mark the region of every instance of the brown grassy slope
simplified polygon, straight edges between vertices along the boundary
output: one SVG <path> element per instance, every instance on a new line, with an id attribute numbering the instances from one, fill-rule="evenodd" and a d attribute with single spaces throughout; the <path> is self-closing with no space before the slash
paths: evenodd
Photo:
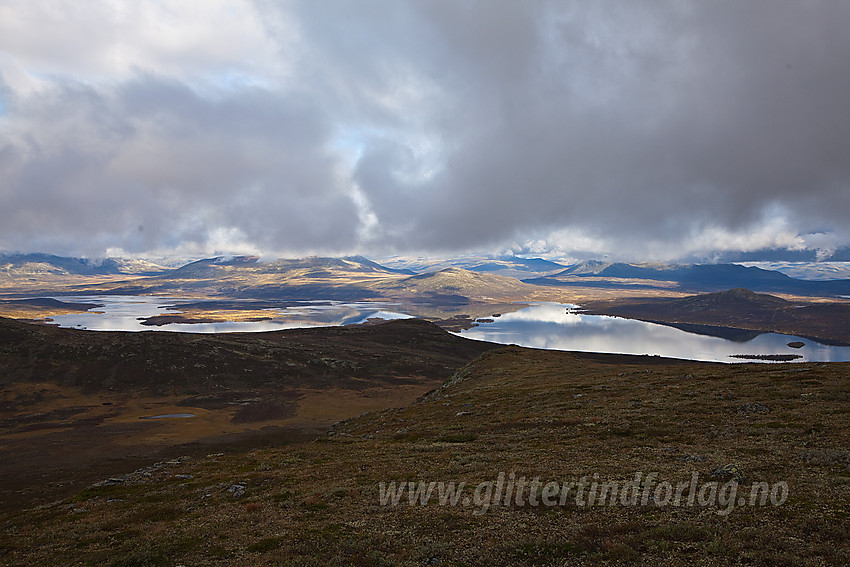
<path id="1" fill-rule="evenodd" d="M 64 496 L 101 476 L 126 472 L 151 459 L 181 451 L 206 454 L 218 446 L 253 447 L 260 443 L 279 444 L 320 432 L 336 421 L 368 411 L 407 404 L 446 379 L 452 372 L 494 345 L 455 337 L 424 321 L 396 321 L 374 326 L 292 330 L 269 333 L 206 335 L 153 332 L 134 333 L 96 332 L 54 328 L 0 319 L 0 504 L 7 509 Z M 195 418 L 176 420 L 139 420 L 142 416 L 193 412 Z"/>
<path id="2" fill-rule="evenodd" d="M 386 291 L 391 294 L 401 293 L 421 297 L 430 295 L 445 296 L 457 295 L 479 299 L 491 299 L 509 297 L 527 297 L 537 290 L 537 286 L 523 283 L 516 278 L 475 272 L 457 268 L 446 268 L 439 271 L 412 276 L 385 286 Z"/>
<path id="3" fill-rule="evenodd" d="M 658 322 L 711 325 L 806 336 L 841 344 L 850 344 L 850 302 L 812 302 L 804 300 L 790 301 L 767 294 L 758 294 L 745 289 L 735 289 L 728 291 L 704 294 L 675 299 L 624 298 L 608 301 L 589 302 L 586 306 L 591 313 L 611 315 Z"/>
<path id="4" fill-rule="evenodd" d="M 207 334 L 144 332 L 139 333 L 87 331 L 32 325 L 0 317 L 0 385 L 31 380 L 49 381 L 93 391 L 107 389 L 165 394 L 189 394 L 211 389 L 270 386 L 281 387 L 306 386 L 322 387 L 327 386 L 358 388 L 362 381 L 395 383 L 399 380 L 424 376 L 431 380 L 444 378 L 458 367 L 493 345 L 452 336 L 429 323 L 413 319 L 393 321 L 380 325 L 299 329 L 262 333 Z"/>
<path id="5" fill-rule="evenodd" d="M 10 565 L 100 564 L 105 565 L 475 565 L 843 565 L 850 562 L 848 507 L 850 503 L 850 409 L 850 364 L 719 365 L 636 357 L 574 354 L 508 347 L 488 353 L 457 374 L 447 385 L 406 408 L 379 412 L 341 423 L 319 441 L 239 455 L 227 454 L 162 464 L 139 474 L 87 489 L 71 500 L 2 518 L 4 561 Z M 497 506 L 478 516 L 473 506 L 378 505 L 379 481 L 493 481 L 500 471 L 545 481 L 568 481 L 598 474 L 600 480 L 628 481 L 638 471 L 659 473 L 659 480 L 682 481 L 727 464 L 737 464 L 748 478 L 737 494 L 742 494 L 751 482 L 788 482 L 790 495 L 784 506 L 741 507 L 724 516 L 713 506 L 578 506 L 570 499 L 565 506 Z"/>

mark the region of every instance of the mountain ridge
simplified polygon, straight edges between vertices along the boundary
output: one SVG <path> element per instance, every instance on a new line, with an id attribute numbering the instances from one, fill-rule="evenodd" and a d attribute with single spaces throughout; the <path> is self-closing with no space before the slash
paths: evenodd
<path id="1" fill-rule="evenodd" d="M 589 313 L 623 317 L 676 326 L 681 329 L 683 325 L 700 325 L 706 327 L 703 331 L 710 331 L 712 327 L 726 330 L 717 336 L 726 336 L 730 330 L 750 330 L 758 332 L 773 332 L 808 337 L 823 343 L 841 346 L 850 345 L 850 331 L 845 322 L 850 319 L 850 303 L 844 302 L 827 303 L 815 302 L 800 304 L 767 294 L 759 293 L 743 288 L 700 294 L 679 298 L 625 298 L 620 300 L 591 302 L 586 306 Z M 684 329 L 699 332 L 695 327 Z M 715 334 L 710 332 L 700 334 Z"/>
<path id="2" fill-rule="evenodd" d="M 170 269 L 146 260 L 110 257 L 105 259 L 95 260 L 84 258 L 66 257 L 42 253 L 25 254 L 15 253 L 13 254 L 0 254 L 0 273 L 14 276 L 55 275 L 150 275 L 162 273 Z"/>
<path id="3" fill-rule="evenodd" d="M 673 264 L 590 261 L 576 264 L 556 274 L 550 276 L 521 280 L 527 283 L 562 286 L 583 285 L 615 286 L 623 280 L 629 280 L 629 285 L 649 287 L 660 286 L 662 282 L 671 282 L 684 291 L 692 290 L 717 291 L 734 288 L 745 288 L 759 291 L 793 293 L 804 295 L 850 295 L 850 280 L 835 280 L 821 281 L 796 279 L 775 270 L 766 270 L 758 267 L 735 264 Z"/>

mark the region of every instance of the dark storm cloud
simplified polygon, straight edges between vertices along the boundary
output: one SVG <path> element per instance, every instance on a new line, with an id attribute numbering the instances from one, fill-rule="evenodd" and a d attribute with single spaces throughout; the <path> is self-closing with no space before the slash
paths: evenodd
<path id="1" fill-rule="evenodd" d="M 581 226 L 606 238 L 678 240 L 705 226 L 745 231 L 771 214 L 790 214 L 792 229 L 802 232 L 823 224 L 839 231 L 850 206 L 850 143 L 847 98 L 850 93 L 850 39 L 842 32 L 850 14 L 845 6 L 830 4 L 703 3 L 694 5 L 652 3 L 638 5 L 605 4 L 590 15 L 538 10 L 536 41 L 502 42 L 468 36 L 454 45 L 455 67 L 472 68 L 476 63 L 487 69 L 442 134 L 445 140 L 462 140 L 437 179 L 422 188 L 421 213 L 411 238 L 445 246 L 470 238 L 478 245 L 499 241 L 510 228 L 532 232 L 534 227 Z M 452 2 L 436 24 L 463 21 L 465 11 Z M 472 29 L 477 20 L 465 20 Z"/>
<path id="2" fill-rule="evenodd" d="M 220 238 L 219 246 L 272 245 L 293 250 L 343 246 L 352 239 L 358 224 L 351 199 L 339 192 L 334 178 L 335 158 L 322 149 L 329 127 L 306 97 L 279 95 L 256 89 L 218 100 L 204 99 L 180 83 L 142 75 L 105 94 L 82 85 L 70 86 L 28 100 L 15 110 L 27 134 L 2 148 L 4 232 L 35 239 L 48 238 L 54 233 L 82 243 L 101 235 L 95 246 L 115 245 L 111 239 L 130 252 L 194 244 L 201 246 Z"/>
<path id="3" fill-rule="evenodd" d="M 834 2 L 545 2 L 442 1 L 278 2 L 216 2 L 205 20 L 161 43 L 145 26 L 160 16 L 141 15 L 138 35 L 82 37 L 61 56 L 45 54 L 46 47 L 0 40 L 3 114 L 0 118 L 0 191 L 4 204 L 0 245 L 19 248 L 67 245 L 93 253 L 111 246 L 134 252 L 179 248 L 315 252 L 456 250 L 509 247 L 540 252 L 584 250 L 626 257 L 673 257 L 696 253 L 778 247 L 836 248 L 850 243 L 850 110 L 850 5 Z M 216 15 L 235 10 L 244 16 L 229 43 L 216 40 Z M 14 8 L 36 21 L 39 12 L 23 2 Z M 122 55 L 91 59 L 92 50 Z"/>

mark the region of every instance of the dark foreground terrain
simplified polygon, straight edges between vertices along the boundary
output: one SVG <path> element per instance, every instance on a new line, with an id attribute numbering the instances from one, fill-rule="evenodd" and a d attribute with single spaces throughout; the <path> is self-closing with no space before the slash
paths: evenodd
<path id="1" fill-rule="evenodd" d="M 433 391 L 396 409 L 381 409 L 341 422 L 316 439 L 254 448 L 246 437 L 241 445 L 152 461 L 132 474 L 121 461 L 97 483 L 41 506 L 6 511 L 1 518 L 0 562 L 7 565 L 520 565 L 847 565 L 850 558 L 850 364 L 707 364 L 643 357 L 564 353 L 480 344 L 482 354 Z M 442 382 L 446 368 L 474 354 L 468 345 L 422 323 L 390 323 L 372 328 L 320 330 L 253 338 L 269 342 L 264 351 L 243 336 L 208 337 L 182 352 L 184 368 L 199 363 L 213 369 L 212 352 L 223 362 L 214 380 L 223 395 L 230 390 L 270 387 L 268 381 L 249 378 L 237 370 L 285 364 L 290 343 L 310 345 L 335 361 L 302 376 L 319 386 L 338 380 L 355 390 L 358 382 L 390 384 L 401 376 Z M 5 324 L 2 356 L 18 365 L 18 373 L 5 371 L 6 390 L 38 376 L 42 358 L 54 359 L 49 343 L 65 336 Z M 674 487 L 697 476 L 705 502 L 673 499 L 652 487 L 639 491 L 640 499 L 594 502 L 563 489 L 566 482 L 618 482 L 624 488 L 639 474 Z M 397 505 L 381 504 L 382 486 L 418 481 L 468 483 L 455 505 L 440 505 L 435 494 L 425 506 L 402 490 Z M 151 395 L 190 396 L 189 388 L 203 388 L 204 378 L 174 378 L 164 366 L 140 387 Z M 53 380 L 74 368 L 71 387 L 94 393 L 102 391 L 78 370 L 98 355 L 83 349 L 53 367 Z M 536 488 L 525 487 L 521 500 L 491 497 L 500 477 L 515 479 L 541 479 Z M 158 335 L 148 334 L 125 339 L 116 334 L 103 342 L 118 341 L 123 346 L 102 364 L 108 364 L 134 341 L 150 349 L 146 359 L 157 369 Z M 112 396 L 135 383 L 117 373 L 108 387 Z M 782 505 L 749 497 L 766 486 Z M 302 388 L 295 378 L 281 386 L 287 390 Z M 556 494 L 541 487 L 550 482 L 560 483 Z M 168 348 L 195 339 L 177 336 Z M 371 358 L 365 339 L 374 332 Z M 48 333 L 20 340 L 21 333 Z M 15 456 L 4 448 L 3 463 Z M 365 366 L 343 366 L 345 359 Z M 243 356 L 228 365 L 222 359 Z M 20 341 L 9 348 L 8 336 Z"/>
<path id="2" fill-rule="evenodd" d="M 281 332 L 209 335 L 156 332 L 131 333 L 82 331 L 30 324 L 0 318 L 0 504 L 7 510 L 64 497 L 106 475 L 130 471 L 161 457 L 280 444 L 313 438 L 336 421 L 368 411 L 404 405 L 440 384 L 460 367 L 495 345 L 455 337 L 428 323 L 416 320 L 396 321 L 383 325 L 290 330 Z M 196 417 L 180 419 L 139 419 L 147 416 L 190 413 Z"/>

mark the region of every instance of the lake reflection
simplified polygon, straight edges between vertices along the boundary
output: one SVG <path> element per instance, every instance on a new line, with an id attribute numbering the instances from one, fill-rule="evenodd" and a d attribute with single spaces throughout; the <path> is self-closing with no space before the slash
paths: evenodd
<path id="1" fill-rule="evenodd" d="M 143 325 L 143 320 L 153 316 L 180 314 L 179 306 L 183 299 L 148 296 L 64 296 L 54 298 L 60 301 L 103 305 L 87 312 L 52 316 L 52 322 L 63 327 L 102 331 L 149 331 L 153 330 L 177 332 L 208 333 L 243 332 L 259 332 L 298 328 L 358 324 L 374 318 L 387 319 L 410 318 L 407 314 L 393 311 L 394 304 L 370 302 L 343 303 L 330 301 L 324 302 L 304 302 L 300 305 L 266 309 L 269 319 L 260 321 L 197 323 L 171 323 L 157 326 Z M 246 308 L 251 309 L 250 304 L 246 302 Z"/>
<path id="2" fill-rule="evenodd" d="M 547 349 L 630 354 L 645 354 L 702 361 L 743 362 L 731 355 L 800 355 L 799 361 L 850 361 L 850 347 L 826 346 L 801 337 L 767 333 L 745 342 L 689 333 L 672 327 L 615 317 L 587 315 L 573 311 L 574 305 L 538 303 L 501 316 L 457 334 L 473 339 Z M 55 298 L 63 301 L 103 305 L 86 312 L 52 317 L 53 322 L 63 327 L 109 331 L 161 331 L 209 333 L 270 331 L 295 328 L 358 324 L 374 318 L 387 319 L 410 318 L 410 314 L 402 312 L 408 308 L 398 304 L 377 302 L 360 302 L 344 303 L 333 301 L 300 302 L 266 310 L 270 319 L 255 322 L 175 323 L 158 326 L 142 326 L 142 320 L 157 315 L 179 314 L 180 304 L 190 300 L 148 296 L 65 296 Z M 794 349 L 786 345 L 794 340 L 806 343 L 802 349 Z"/>
<path id="3" fill-rule="evenodd" d="M 805 338 L 771 333 L 762 334 L 749 341 L 736 342 L 721 338 L 694 334 L 666 326 L 628 319 L 577 313 L 572 311 L 573 305 L 544 303 L 532 305 L 525 309 L 496 318 L 493 322 L 481 322 L 479 326 L 459 332 L 461 336 L 473 339 L 545 349 L 630 354 L 646 354 L 703 361 L 732 362 L 744 362 L 730 357 L 739 354 L 756 355 L 788 354 L 803 356 L 796 361 L 850 361 L 850 347 L 826 346 Z M 797 350 L 786 345 L 791 341 L 802 341 L 806 345 Z"/>

